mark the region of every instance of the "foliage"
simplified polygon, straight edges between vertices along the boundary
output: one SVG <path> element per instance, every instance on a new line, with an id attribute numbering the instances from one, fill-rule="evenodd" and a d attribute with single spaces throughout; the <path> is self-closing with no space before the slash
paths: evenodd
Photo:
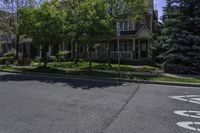
<path id="1" fill-rule="evenodd" d="M 153 43 L 151 47 L 151 54 L 152 60 L 155 65 L 160 67 L 163 62 L 164 58 L 162 54 L 163 54 L 164 51 L 165 53 L 165 49 L 163 45 L 163 39 L 161 35 L 162 35 L 161 30 L 163 28 L 163 24 L 162 23 L 158 23 L 156 31 L 154 31 L 153 39 Z"/>
<path id="2" fill-rule="evenodd" d="M 41 57 L 38 56 L 34 58 L 33 61 L 34 62 L 39 63 L 43 62 L 42 61 Z"/>
<path id="3" fill-rule="evenodd" d="M 108 41 L 114 37 L 116 33 L 115 29 L 116 21 L 119 17 L 122 18 L 137 18 L 142 15 L 146 10 L 150 1 L 142 0 L 86 0 L 63 0 L 61 1 L 55 0 L 49 2 L 45 1 L 43 4 L 38 7 L 28 7 L 21 8 L 18 12 L 20 17 L 19 22 L 18 31 L 21 35 L 25 35 L 33 39 L 33 44 L 42 46 L 42 48 L 45 54 L 44 65 L 47 66 L 47 51 L 48 47 L 53 45 L 60 44 L 64 42 L 71 42 L 75 50 L 75 62 L 78 58 L 78 47 L 83 45 L 89 49 L 90 68 L 92 67 L 91 58 L 91 52 L 95 44 L 105 40 Z"/>
<path id="4" fill-rule="evenodd" d="M 15 63 L 16 55 L 15 53 L 17 52 L 13 50 L 14 51 L 10 51 L 6 53 L 1 57 L 0 58 L 0 64 L 11 64 Z"/>
<path id="5" fill-rule="evenodd" d="M 108 7 L 109 9 L 109 5 L 107 2 L 100 0 L 87 0 L 79 6 L 80 8 L 80 18 L 83 22 L 82 25 L 83 33 L 81 41 L 85 44 L 86 44 L 89 49 L 89 58 L 90 62 L 89 65 L 90 69 L 92 68 L 91 57 L 91 52 L 95 45 L 97 43 L 101 41 L 107 40 L 114 36 L 115 32 L 114 27 L 115 25 L 113 17 L 107 12 Z"/>
<path id="6" fill-rule="evenodd" d="M 0 9 L 3 9 L 4 11 L 1 10 L 0 13 L 0 28 L 1 26 L 3 27 L 3 31 L 6 36 L 9 37 L 10 41 L 12 38 L 15 43 L 15 47 L 12 48 L 16 48 L 16 58 L 18 61 L 19 53 L 19 38 L 20 38 L 18 30 L 19 20 L 19 12 L 18 12 L 20 8 L 25 7 L 30 8 L 34 7 L 39 4 L 42 0 L 1 0 L 0 5 Z"/>
<path id="7" fill-rule="evenodd" d="M 110 11 L 112 15 L 116 18 L 117 18 L 128 19 L 126 18 L 136 19 L 140 18 L 153 3 L 152 4 L 150 0 L 105 0 L 109 3 L 110 7 Z"/>
<path id="8" fill-rule="evenodd" d="M 10 51 L 4 54 L 3 56 L 7 57 L 11 57 L 15 58 L 16 54 L 15 56 L 16 51 L 15 50 L 11 50 L 13 51 Z"/>
<path id="9" fill-rule="evenodd" d="M 57 58 L 54 56 L 49 56 L 48 58 L 48 62 L 57 62 Z"/>
<path id="10" fill-rule="evenodd" d="M 163 53 L 160 55 L 165 58 L 164 59 L 163 67 L 166 72 L 178 73 L 185 74 L 200 74 L 200 24 L 199 26 L 200 20 L 200 2 L 197 0 L 180 0 L 182 1 L 167 0 L 167 6 L 165 9 L 165 14 L 163 18 L 163 27 L 161 32 L 161 36 L 159 36 L 161 44 L 164 48 L 165 49 Z"/>
<path id="11" fill-rule="evenodd" d="M 59 2 L 57 1 L 53 1 L 49 2 L 45 1 L 40 7 L 36 8 L 24 8 L 20 9 L 19 14 L 20 14 L 19 33 L 22 35 L 26 35 L 31 38 L 32 38 L 33 42 L 33 44 L 42 46 L 44 50 L 44 65 L 47 66 L 47 51 L 48 47 L 53 45 L 58 44 L 63 42 L 65 25 L 64 20 L 66 13 L 62 10 L 58 8 Z"/>
<path id="12" fill-rule="evenodd" d="M 11 57 L 0 57 L 0 64 L 13 64 L 14 62 L 13 58 Z"/>
<path id="13" fill-rule="evenodd" d="M 69 57 L 70 53 L 70 51 L 59 51 L 56 55 L 57 60 L 60 61 L 64 61 Z"/>

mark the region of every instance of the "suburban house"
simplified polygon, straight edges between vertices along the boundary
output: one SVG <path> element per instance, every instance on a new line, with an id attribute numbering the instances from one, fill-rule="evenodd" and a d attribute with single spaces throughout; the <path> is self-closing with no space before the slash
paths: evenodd
<path id="1" fill-rule="evenodd" d="M 99 44 L 94 50 L 92 54 L 92 58 L 96 60 L 105 60 L 109 58 L 114 61 L 118 60 L 118 54 L 120 54 L 120 60 L 123 62 L 133 63 L 134 62 L 144 62 L 148 61 L 151 57 L 150 53 L 150 49 L 152 45 L 152 35 L 156 28 L 158 18 L 157 17 L 157 12 L 154 8 L 154 4 L 153 0 L 149 0 L 151 6 L 150 8 L 140 21 L 134 22 L 127 19 L 128 20 L 119 20 L 118 25 L 120 26 L 118 26 L 120 30 L 120 36 L 116 36 L 111 42 L 107 42 Z M 119 42 L 119 50 L 118 47 L 118 40 Z"/>
<path id="2" fill-rule="evenodd" d="M 92 58 L 93 60 L 104 61 L 108 60 L 108 57 L 111 61 L 116 62 L 118 59 L 118 53 L 120 58 L 121 62 L 128 63 L 133 63 L 137 62 L 142 63 L 146 63 L 151 59 L 150 50 L 150 49 L 152 45 L 152 38 L 153 32 L 155 32 L 158 19 L 158 15 L 156 10 L 154 10 L 154 0 L 148 0 L 149 4 L 151 5 L 148 11 L 144 15 L 140 21 L 136 21 L 136 22 L 128 20 L 128 19 L 119 20 L 118 24 L 120 28 L 120 35 L 115 37 L 110 41 L 100 42 L 102 43 L 96 44 L 96 45 L 92 52 Z M 59 50 L 67 50 L 71 51 L 71 56 L 73 56 L 75 51 L 73 45 L 67 44 L 64 44 L 60 45 Z M 89 56 L 87 47 L 82 47 L 80 48 L 79 49 L 79 57 L 82 58 L 86 58 Z M 118 47 L 118 40 L 119 42 L 119 50 Z"/>
<path id="3" fill-rule="evenodd" d="M 120 28 L 120 35 L 115 37 L 110 41 L 102 42 L 98 44 L 97 43 L 92 51 L 92 58 L 93 60 L 104 61 L 108 60 L 108 57 L 111 61 L 116 62 L 118 59 L 118 53 L 120 58 L 121 62 L 130 63 L 138 62 L 142 62 L 146 63 L 147 62 L 151 59 L 150 50 L 150 49 L 152 45 L 152 35 L 156 28 L 158 18 L 157 17 L 157 12 L 154 8 L 154 4 L 153 0 L 147 0 L 149 1 L 151 6 L 150 7 L 148 11 L 144 15 L 140 21 L 136 21 L 136 22 L 128 20 L 128 19 L 119 20 L 118 24 Z M 36 47 L 32 45 L 31 44 L 31 39 L 26 38 L 22 37 L 20 43 L 21 41 L 21 52 L 23 57 L 33 58 L 37 56 L 43 57 L 43 53 L 41 47 Z M 75 57 L 75 52 L 77 49 L 75 49 L 74 44 L 70 43 L 64 43 L 59 45 L 59 47 L 55 46 L 49 48 L 48 52 L 48 56 L 52 56 L 54 55 L 59 51 L 64 51 L 66 50 L 71 52 L 71 58 Z M 85 46 L 78 48 L 78 53 L 79 58 L 87 59 L 89 56 L 88 48 Z M 118 46 L 118 41 L 119 43 L 119 49 Z"/>

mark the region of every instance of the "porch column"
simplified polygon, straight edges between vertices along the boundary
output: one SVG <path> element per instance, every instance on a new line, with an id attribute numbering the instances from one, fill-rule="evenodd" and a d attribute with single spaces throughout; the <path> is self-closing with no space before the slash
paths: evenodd
<path id="1" fill-rule="evenodd" d="M 42 47 L 40 45 L 39 52 L 40 50 L 40 55 L 38 56 L 42 57 Z"/>
<path id="2" fill-rule="evenodd" d="M 150 50 L 151 46 L 151 40 L 149 39 L 147 40 L 148 44 L 148 48 L 147 57 L 150 58 L 151 58 Z"/>
<path id="3" fill-rule="evenodd" d="M 49 46 L 49 52 L 48 53 L 50 57 L 52 53 L 51 46 Z"/>
<path id="4" fill-rule="evenodd" d="M 71 59 L 73 59 L 73 53 L 74 55 L 73 50 L 73 43 L 71 39 Z"/>
<path id="5" fill-rule="evenodd" d="M 109 50 L 110 45 L 109 47 L 110 43 L 108 41 L 107 43 L 107 57 L 106 57 L 108 60 L 109 56 L 109 52 L 110 48 Z"/>
<path id="6" fill-rule="evenodd" d="M 67 50 L 65 48 L 65 43 L 63 41 L 62 46 L 63 44 L 63 49 L 62 47 L 63 51 Z"/>
<path id="7" fill-rule="evenodd" d="M 136 53 L 135 48 L 136 43 L 135 45 L 136 42 L 134 37 L 133 39 L 132 52 L 132 60 L 135 59 L 135 51 Z"/>
<path id="8" fill-rule="evenodd" d="M 21 58 L 20 59 L 22 64 L 23 62 L 23 51 L 24 53 L 23 49 L 24 45 L 23 47 L 23 42 L 21 45 Z"/>
<path id="9" fill-rule="evenodd" d="M 142 58 L 141 57 L 141 47 L 140 40 L 138 40 L 138 52 L 137 50 L 138 54 L 138 59 Z"/>

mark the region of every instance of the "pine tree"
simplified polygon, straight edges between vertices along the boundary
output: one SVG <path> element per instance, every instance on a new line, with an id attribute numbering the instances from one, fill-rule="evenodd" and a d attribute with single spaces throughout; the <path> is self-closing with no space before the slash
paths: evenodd
<path id="1" fill-rule="evenodd" d="M 199 11 L 200 5 L 198 0 L 167 0 L 167 5 L 165 9 L 165 14 L 163 18 L 164 27 L 162 30 L 161 41 L 160 41 L 165 49 L 165 51 L 163 54 L 164 60 L 163 67 L 166 72 L 178 73 L 185 74 L 200 74 L 200 43 L 199 28 L 200 24 Z"/>
<path id="2" fill-rule="evenodd" d="M 167 5 L 164 10 L 164 15 L 162 19 L 163 20 L 163 24 L 161 32 L 161 34 L 157 39 L 158 44 L 162 49 L 162 53 L 158 56 L 163 60 L 164 60 L 163 66 L 165 71 L 169 72 L 172 71 L 171 68 L 175 67 L 171 65 L 175 64 L 174 63 L 174 57 L 176 57 L 176 51 L 172 50 L 174 49 L 173 47 L 178 45 L 177 42 L 177 38 L 176 36 L 177 34 L 180 30 L 179 23 L 180 25 L 180 17 L 179 19 L 180 13 L 178 9 L 179 8 L 177 4 L 174 0 L 167 0 Z"/>
<path id="3" fill-rule="evenodd" d="M 182 51 L 183 55 L 186 59 L 187 60 L 183 63 L 187 70 L 185 73 L 194 74 L 200 74 L 200 1 L 198 0 L 182 0 L 180 4 L 180 9 L 182 14 L 181 17 L 182 24 L 181 27 L 182 31 L 180 36 L 183 38 L 180 42 L 181 45 L 182 43 Z"/>

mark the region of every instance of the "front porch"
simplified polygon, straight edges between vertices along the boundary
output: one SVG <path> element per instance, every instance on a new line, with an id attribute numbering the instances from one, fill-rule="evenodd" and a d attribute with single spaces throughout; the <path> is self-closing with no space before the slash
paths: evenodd
<path id="1" fill-rule="evenodd" d="M 118 47 L 117 40 L 114 40 L 109 43 L 104 43 L 98 44 L 95 48 L 92 53 L 92 59 L 95 60 L 108 60 L 108 59 L 116 61 L 117 59 L 118 61 L 118 54 L 120 58 L 120 60 L 125 61 L 132 61 L 149 59 L 150 57 L 150 47 L 151 43 L 150 39 L 135 38 L 129 39 L 125 39 L 121 38 L 119 42 L 119 50 Z"/>

